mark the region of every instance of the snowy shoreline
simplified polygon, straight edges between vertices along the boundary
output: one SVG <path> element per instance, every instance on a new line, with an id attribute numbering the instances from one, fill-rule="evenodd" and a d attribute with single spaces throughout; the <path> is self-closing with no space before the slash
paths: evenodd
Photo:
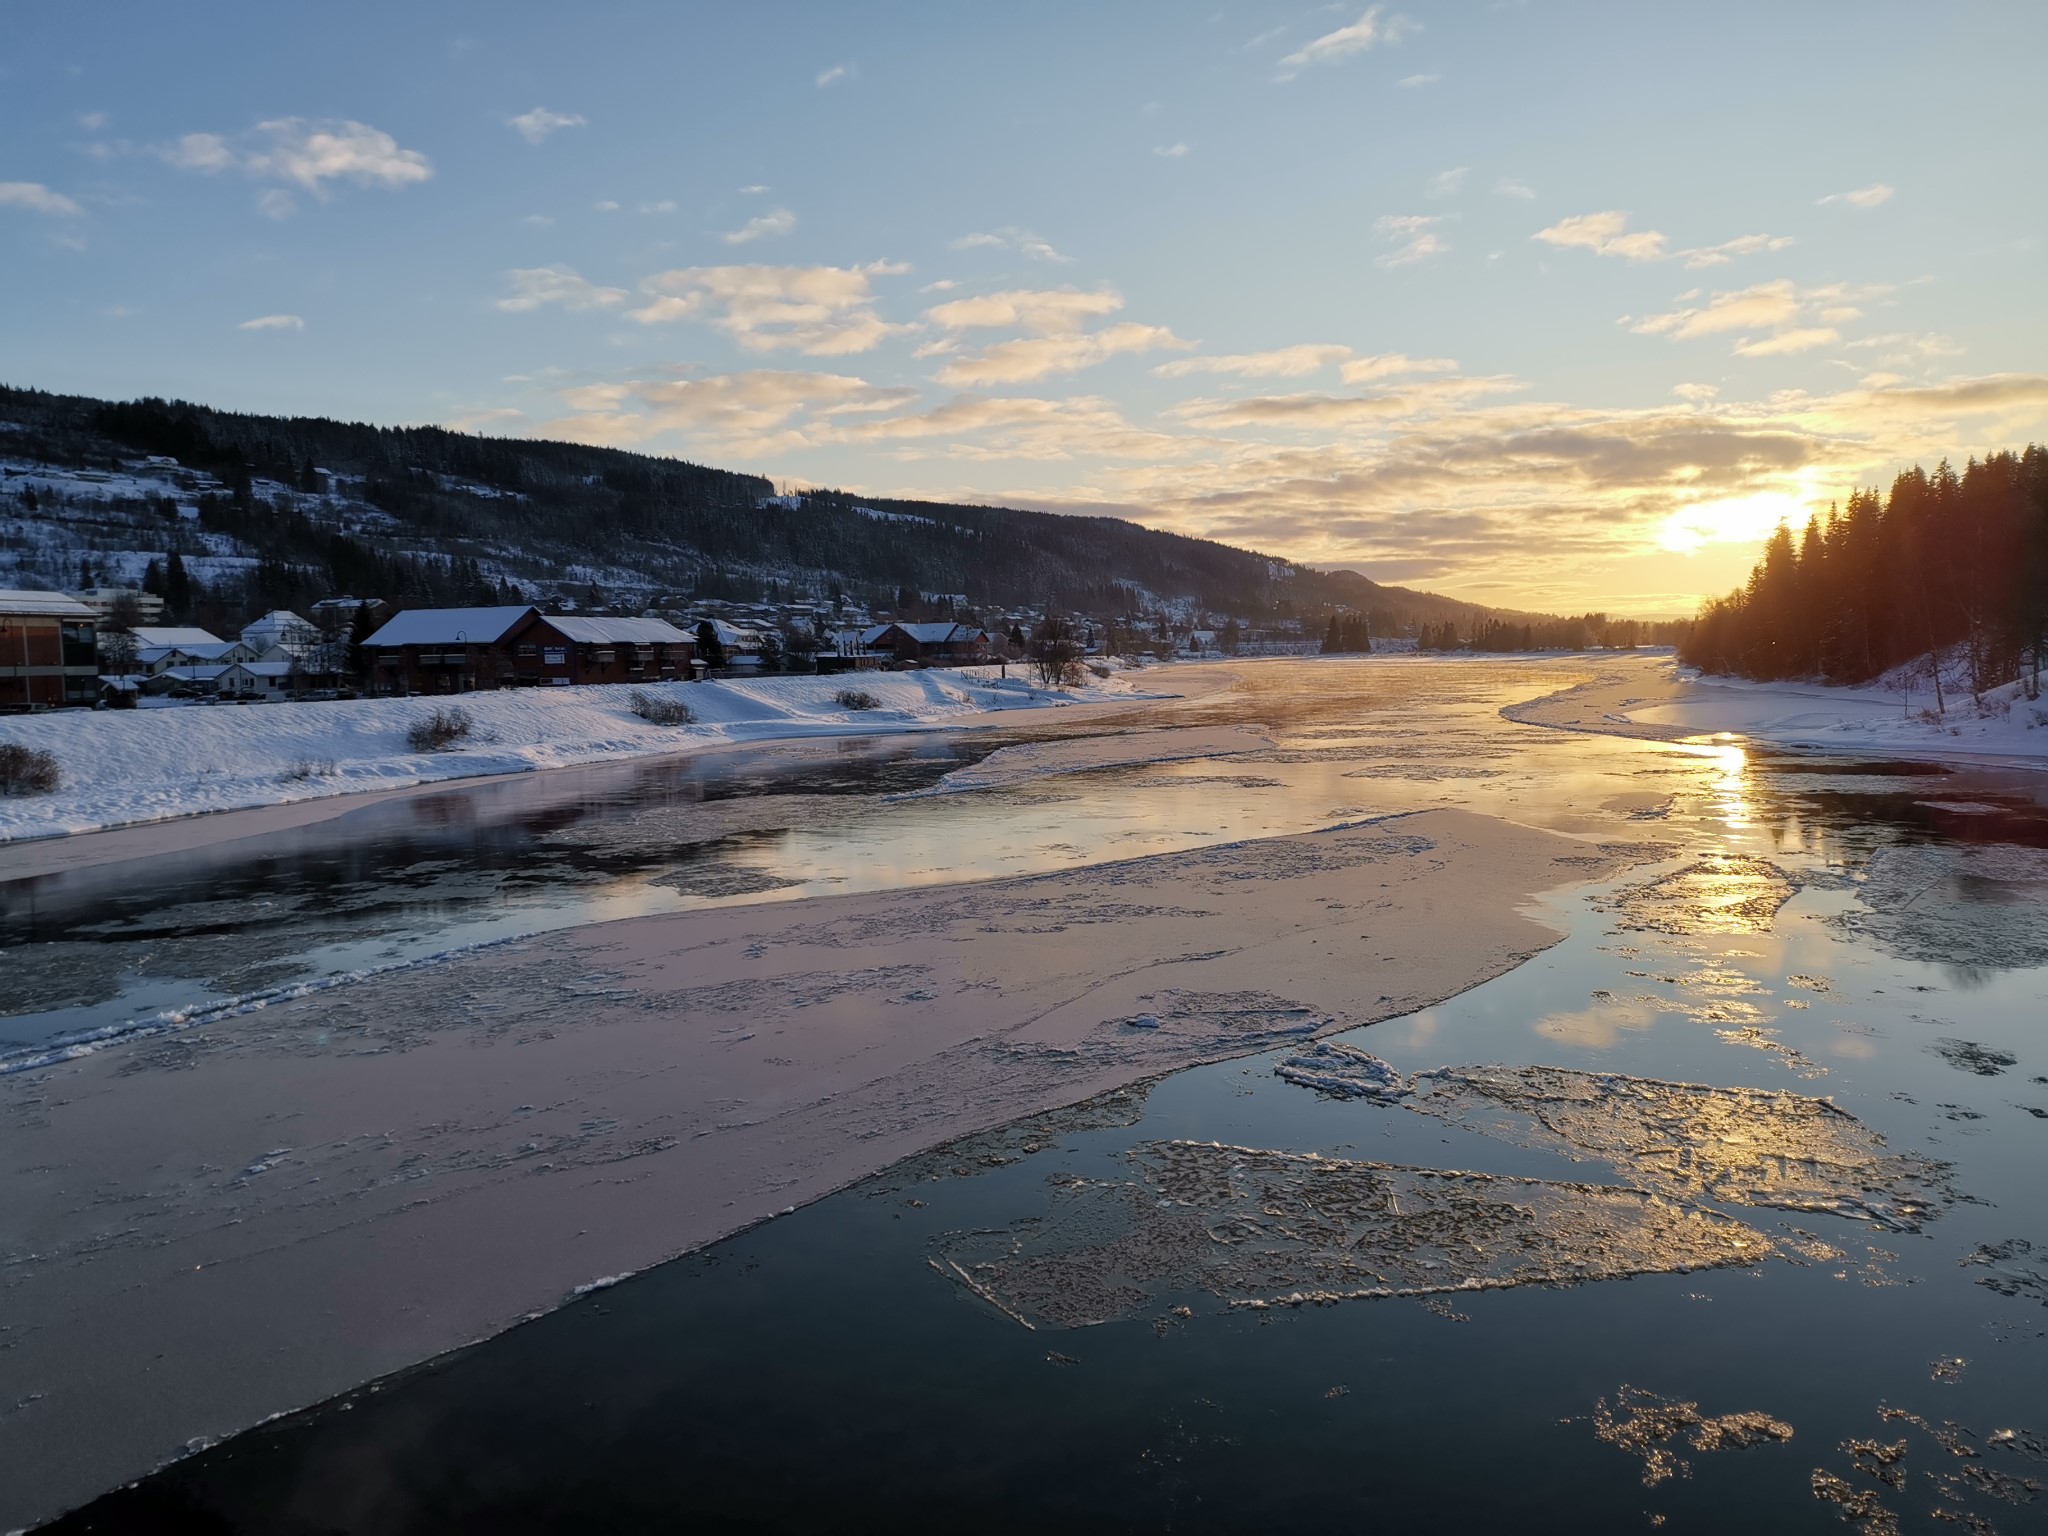
<path id="1" fill-rule="evenodd" d="M 992 713 L 1161 697 L 1117 673 L 1065 693 L 968 671 L 937 670 L 476 693 L 447 698 L 397 698 L 131 711 L 64 712 L 0 719 L 0 741 L 49 751 L 57 758 L 63 782 L 56 793 L 0 800 L 0 847 L 220 812 L 276 807 L 453 781 L 740 744 L 837 736 L 898 734 L 960 724 Z M 451 705 L 473 718 L 472 735 L 449 751 L 415 752 L 405 742 L 410 726 Z M 683 702 L 694 717 L 689 725 L 654 725 L 632 712 L 638 693 Z M 848 709 L 836 697 L 851 688 L 872 696 L 875 708 Z"/>

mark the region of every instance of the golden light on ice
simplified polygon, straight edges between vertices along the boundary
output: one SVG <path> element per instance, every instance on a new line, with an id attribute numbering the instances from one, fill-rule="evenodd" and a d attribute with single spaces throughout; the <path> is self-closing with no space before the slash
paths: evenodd
<path id="1" fill-rule="evenodd" d="M 1798 496 L 1784 492 L 1761 492 L 1745 497 L 1698 503 L 1680 509 L 1667 517 L 1659 532 L 1658 543 L 1663 549 L 1689 554 L 1713 543 L 1737 543 L 1762 541 L 1780 522 L 1802 523 L 1808 509 Z"/>

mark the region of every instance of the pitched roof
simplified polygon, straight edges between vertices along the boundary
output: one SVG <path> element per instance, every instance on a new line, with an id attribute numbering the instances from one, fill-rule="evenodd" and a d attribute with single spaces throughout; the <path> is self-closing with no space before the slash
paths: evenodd
<path id="1" fill-rule="evenodd" d="M 571 616 L 548 614 L 542 616 L 544 621 L 572 642 L 580 644 L 673 644 L 690 642 L 693 637 L 662 619 Z"/>
<path id="2" fill-rule="evenodd" d="M 0 590 L 0 614 L 27 616 L 98 619 L 97 611 L 83 603 L 58 592 L 38 590 Z"/>
<path id="3" fill-rule="evenodd" d="M 924 622 L 920 623 L 892 623 L 875 626 L 863 632 L 863 644 L 872 645 L 882 636 L 893 630 L 902 632 L 920 644 L 935 644 L 953 641 L 969 641 L 985 632 L 970 626 L 953 622 Z"/>
<path id="4" fill-rule="evenodd" d="M 535 610 L 531 605 L 490 607 L 407 610 L 396 615 L 363 641 L 366 646 L 494 644 Z"/>
<path id="5" fill-rule="evenodd" d="M 189 650 L 199 646 L 217 646 L 229 644 L 210 632 L 198 627 L 148 627 L 136 626 L 128 630 L 140 646 L 146 648 L 157 647 Z"/>

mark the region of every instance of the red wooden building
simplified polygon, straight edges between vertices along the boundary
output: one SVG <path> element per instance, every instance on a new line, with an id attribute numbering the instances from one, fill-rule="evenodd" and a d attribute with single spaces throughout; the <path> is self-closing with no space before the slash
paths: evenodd
<path id="1" fill-rule="evenodd" d="M 99 698 L 96 611 L 86 604 L 58 593 L 43 591 L 0 591 L 0 711 L 15 712 L 64 707 L 90 707 Z"/>

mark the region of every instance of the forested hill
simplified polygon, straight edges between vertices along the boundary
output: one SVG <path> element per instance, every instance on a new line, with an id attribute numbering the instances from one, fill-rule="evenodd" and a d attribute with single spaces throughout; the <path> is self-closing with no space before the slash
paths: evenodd
<path id="1" fill-rule="evenodd" d="M 892 608 L 916 594 L 962 594 L 970 607 L 1210 611 L 1251 621 L 1313 617 L 1336 605 L 1373 613 L 1382 629 L 1450 620 L 1469 628 L 1492 610 L 1115 519 L 816 492 L 780 499 L 766 479 L 666 458 L 577 444 L 245 414 L 152 399 L 121 403 L 0 387 L 0 459 L 13 486 L 0 513 L 16 551 L 14 580 L 41 576 L 48 585 L 72 587 L 81 561 L 101 553 L 98 574 L 121 574 L 129 556 L 179 550 L 193 569 L 264 585 L 249 601 L 286 603 L 383 584 L 392 596 L 446 601 L 506 594 L 622 604 L 691 597 L 742 600 L 844 596 Z M 46 480 L 31 516 L 20 495 L 37 468 L 75 475 Z M 139 516 L 121 516 L 122 498 L 147 503 Z"/>
<path id="2" fill-rule="evenodd" d="M 1945 460 L 1931 475 L 1918 467 L 1896 478 L 1887 496 L 1861 490 L 1824 519 L 1812 519 L 1799 537 L 1780 526 L 1745 588 L 1705 607 L 1680 651 L 1681 658 L 1706 670 L 1764 679 L 1816 677 L 1847 683 L 1866 681 L 1904 663 L 1957 648 L 1974 692 L 2039 673 L 2048 657 L 2048 448 L 2031 446 L 1971 461 L 1959 476 Z"/>

